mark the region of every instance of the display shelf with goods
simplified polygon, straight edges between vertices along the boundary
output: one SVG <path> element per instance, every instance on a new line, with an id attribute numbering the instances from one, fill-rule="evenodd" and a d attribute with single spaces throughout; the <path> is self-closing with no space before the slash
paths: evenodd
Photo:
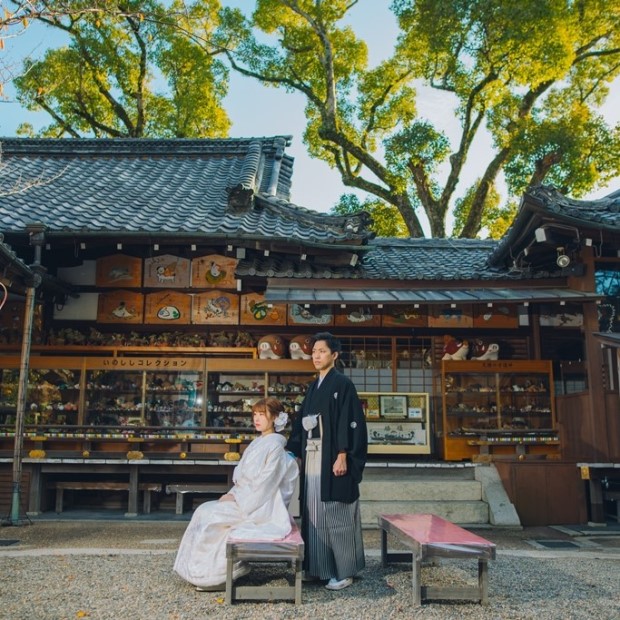
<path id="1" fill-rule="evenodd" d="M 358 392 L 366 419 L 368 434 L 368 454 L 431 454 L 429 415 L 429 393 L 376 392 Z"/>
<path id="2" fill-rule="evenodd" d="M 559 458 L 559 439 L 554 410 L 554 388 L 551 362 L 542 360 L 514 361 L 507 360 L 489 361 L 446 361 L 442 362 L 443 420 L 444 456 L 445 460 L 489 460 L 505 458 Z"/>
<path id="3" fill-rule="evenodd" d="M 175 372 L 146 373 L 146 381 L 145 420 L 148 425 L 153 426 L 192 428 L 206 425 L 203 416 L 204 388 L 203 373 L 198 371 L 179 371 Z"/>
<path id="4" fill-rule="evenodd" d="M 291 416 L 299 411 L 309 384 L 315 379 L 315 373 L 299 374 L 277 373 L 270 373 L 268 376 L 268 396 L 272 396 L 279 399 L 282 403 L 286 412 Z"/>
<path id="5" fill-rule="evenodd" d="M 89 370 L 86 375 L 85 402 L 85 424 L 92 426 L 104 426 L 108 425 L 117 426 L 138 426 L 144 424 L 144 401 L 145 397 L 144 372 L 136 371 L 132 372 L 109 370 Z"/>
<path id="6" fill-rule="evenodd" d="M 150 426 L 166 428 L 171 427 L 181 428 L 205 425 L 203 383 L 206 361 L 195 358 L 177 358 L 155 355 L 151 357 L 85 358 L 85 395 L 83 424 L 95 426 Z"/>
<path id="7" fill-rule="evenodd" d="M 207 422 L 209 426 L 232 428 L 252 428 L 251 406 L 260 398 L 272 396 L 280 399 L 289 413 L 294 413 L 302 398 L 306 388 L 315 375 L 311 362 L 306 360 L 271 359 L 267 360 L 235 360 L 228 363 L 224 360 L 213 360 L 209 362 L 207 380 Z"/>
<path id="8" fill-rule="evenodd" d="M 266 378 L 265 373 L 220 373 L 210 372 L 207 387 L 207 417 L 209 426 L 231 428 L 235 427 L 252 428 L 252 419 L 251 410 L 252 404 L 265 395 L 266 385 Z"/>
<path id="9" fill-rule="evenodd" d="M 81 462 L 86 466 L 103 463 L 99 459 L 116 459 L 128 462 L 143 459 L 160 461 L 164 459 L 182 461 L 190 459 L 213 459 L 236 460 L 225 456 L 229 453 L 239 454 L 254 437 L 254 433 L 232 432 L 226 430 L 199 428 L 192 430 L 118 426 L 97 427 L 87 426 L 40 426 L 27 425 L 23 434 L 24 456 L 37 460 L 42 459 L 71 459 L 72 465 Z M 12 457 L 14 447 L 15 429 L 8 426 L 0 426 L 0 458 Z"/>
<path id="10" fill-rule="evenodd" d="M 63 358 L 52 362 L 51 360 L 37 359 L 31 364 L 28 373 L 24 415 L 24 424 L 39 424 L 72 425 L 79 423 L 79 412 L 81 408 L 82 380 L 81 360 Z M 15 425 L 20 376 L 19 358 L 0 358 L 0 425 Z"/>

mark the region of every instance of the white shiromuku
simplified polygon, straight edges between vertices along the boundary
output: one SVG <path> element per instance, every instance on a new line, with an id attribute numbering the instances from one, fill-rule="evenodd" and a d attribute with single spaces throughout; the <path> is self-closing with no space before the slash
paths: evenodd
<path id="1" fill-rule="evenodd" d="M 182 578 L 196 586 L 206 587 L 223 584 L 226 578 L 226 541 L 230 537 L 258 540 L 281 540 L 291 532 L 291 518 L 288 511 L 288 504 L 294 492 L 299 472 L 295 459 L 283 449 L 287 440 L 277 432 L 255 438 L 247 447 L 233 474 L 234 487 L 228 492 L 234 496 L 235 501 L 211 501 L 201 504 L 195 511 L 182 539 L 173 568 Z"/>

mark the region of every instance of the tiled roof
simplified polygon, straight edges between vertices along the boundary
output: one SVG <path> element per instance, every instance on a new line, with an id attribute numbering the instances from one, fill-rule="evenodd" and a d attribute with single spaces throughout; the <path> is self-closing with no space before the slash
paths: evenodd
<path id="1" fill-rule="evenodd" d="M 254 256 L 240 262 L 236 273 L 241 276 L 258 276 L 270 278 L 329 279 L 366 279 L 370 280 L 437 281 L 515 279 L 515 274 L 506 269 L 491 269 L 487 264 L 488 255 L 497 247 L 497 241 L 462 239 L 389 238 L 376 238 L 369 241 L 356 265 L 336 265 L 327 257 L 303 261 L 298 257 L 271 255 L 267 257 Z"/>
<path id="2" fill-rule="evenodd" d="M 603 198 L 595 200 L 576 200 L 565 196 L 556 189 L 548 186 L 537 186 L 525 193 L 524 204 L 528 205 L 533 210 L 539 210 L 553 215 L 556 220 L 563 221 L 584 227 L 593 228 L 607 228 L 615 230 L 620 229 L 620 191 L 615 192 Z"/>
<path id="3" fill-rule="evenodd" d="M 546 221 L 552 221 L 563 225 L 583 229 L 620 232 L 620 190 L 601 199 L 585 201 L 573 199 L 565 196 L 553 187 L 547 186 L 536 186 L 525 193 L 517 216 L 489 259 L 490 264 L 498 264 L 515 254 L 530 242 L 534 230 Z"/>
<path id="4" fill-rule="evenodd" d="M 508 272 L 503 270 L 492 271 L 486 264 L 489 255 L 497 245 L 497 241 L 469 239 L 383 238 L 376 238 L 369 243 L 369 250 L 363 257 L 361 264 L 365 278 L 401 280 L 444 280 L 495 279 L 499 277 L 508 277 Z"/>
<path id="5" fill-rule="evenodd" d="M 288 135 L 270 138 L 199 140 L 66 139 L 60 140 L 0 139 L 4 166 L 0 170 L 0 185 L 10 186 L 16 178 L 25 183 L 42 180 L 23 191 L 0 197 L 0 228 L 6 233 L 23 232 L 28 223 L 41 222 L 47 226 L 47 235 L 58 236 L 76 233 L 81 236 L 120 233 L 132 235 L 194 235 L 231 238 L 292 240 L 313 245 L 345 244 L 358 245 L 368 237 L 365 217 L 331 217 L 289 203 L 293 161 L 283 150 L 291 143 Z"/>
<path id="6" fill-rule="evenodd" d="M 0 233 L 0 269 L 7 274 L 16 274 L 30 284 L 36 281 L 35 275 L 31 268 L 24 263 L 23 260 L 16 255 L 12 248 L 3 242 L 4 237 Z"/>

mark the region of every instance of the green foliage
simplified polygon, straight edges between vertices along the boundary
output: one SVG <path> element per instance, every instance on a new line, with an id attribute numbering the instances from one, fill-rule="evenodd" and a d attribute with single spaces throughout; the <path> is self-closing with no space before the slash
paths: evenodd
<path id="1" fill-rule="evenodd" d="M 367 47 L 345 23 L 349 10 L 364 10 L 364 1 L 258 0 L 252 18 L 245 21 L 238 12 L 227 52 L 235 70 L 273 86 L 302 93 L 307 100 L 305 140 L 311 155 L 325 160 L 340 172 L 344 185 L 357 188 L 398 209 L 411 236 L 423 235 L 422 216 L 428 222 L 432 236 L 446 236 L 446 219 L 451 210 L 456 209 L 458 235 L 474 238 L 483 227 L 494 235 L 513 211 L 512 203 L 500 208 L 492 190 L 505 174 L 512 200 L 534 183 L 555 183 L 562 191 L 580 196 L 619 175 L 618 128 L 608 127 L 596 110 L 608 94 L 609 85 L 620 76 L 620 6 L 601 0 L 504 0 L 500 2 L 477 0 L 394 0 L 391 5 L 400 29 L 393 56 L 369 68 Z M 472 156 L 471 146 L 485 128 L 490 134 L 494 149 L 489 161 L 476 161 L 479 180 L 459 203 L 464 168 Z M 421 86 L 435 90 L 454 103 L 454 114 L 433 123 L 417 114 L 417 97 Z"/>
<path id="2" fill-rule="evenodd" d="M 221 103 L 227 88 L 228 71 L 207 44 L 218 22 L 219 0 L 203 0 L 188 8 L 181 2 L 165 2 L 132 0 L 123 4 L 123 12 L 115 11 L 115 3 L 98 3 L 99 11 L 79 12 L 90 3 L 82 2 L 71 4 L 71 12 L 63 11 L 64 4 L 52 2 L 47 6 L 59 12 L 39 18 L 50 27 L 67 33 L 67 47 L 48 50 L 41 61 L 27 60 L 21 76 L 14 81 L 20 103 L 30 110 L 45 110 L 52 118 L 51 124 L 40 132 L 41 136 L 150 137 L 222 137 L 227 135 L 230 123 Z"/>
<path id="3" fill-rule="evenodd" d="M 479 233 L 485 233 L 486 237 L 493 239 L 501 239 L 510 226 L 517 212 L 518 202 L 510 201 L 505 205 L 501 206 L 501 196 L 495 187 L 486 195 Z M 464 197 L 456 199 L 453 214 L 454 218 L 453 237 L 459 237 L 467 220 L 475 198 L 476 184 L 469 188 Z"/>
<path id="4" fill-rule="evenodd" d="M 371 231 L 375 232 L 377 236 L 386 237 L 409 237 L 408 232 L 402 217 L 396 208 L 379 200 L 365 199 L 362 203 L 355 194 L 343 194 L 340 198 L 338 203 L 330 210 L 330 214 L 335 215 L 343 215 L 354 214 L 364 210 L 371 215 L 373 221 L 369 228 Z"/>

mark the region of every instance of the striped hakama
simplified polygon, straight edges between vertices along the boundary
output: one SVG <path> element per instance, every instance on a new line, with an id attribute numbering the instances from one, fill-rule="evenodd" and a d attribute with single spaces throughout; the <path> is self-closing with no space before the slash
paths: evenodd
<path id="1" fill-rule="evenodd" d="M 339 580 L 354 576 L 365 567 L 365 562 L 359 503 L 359 499 L 350 504 L 335 501 L 321 502 L 321 439 L 308 439 L 306 447 L 304 520 L 305 524 L 305 541 L 306 549 L 304 565 L 307 574 L 322 579 L 329 579 L 334 577 Z"/>

